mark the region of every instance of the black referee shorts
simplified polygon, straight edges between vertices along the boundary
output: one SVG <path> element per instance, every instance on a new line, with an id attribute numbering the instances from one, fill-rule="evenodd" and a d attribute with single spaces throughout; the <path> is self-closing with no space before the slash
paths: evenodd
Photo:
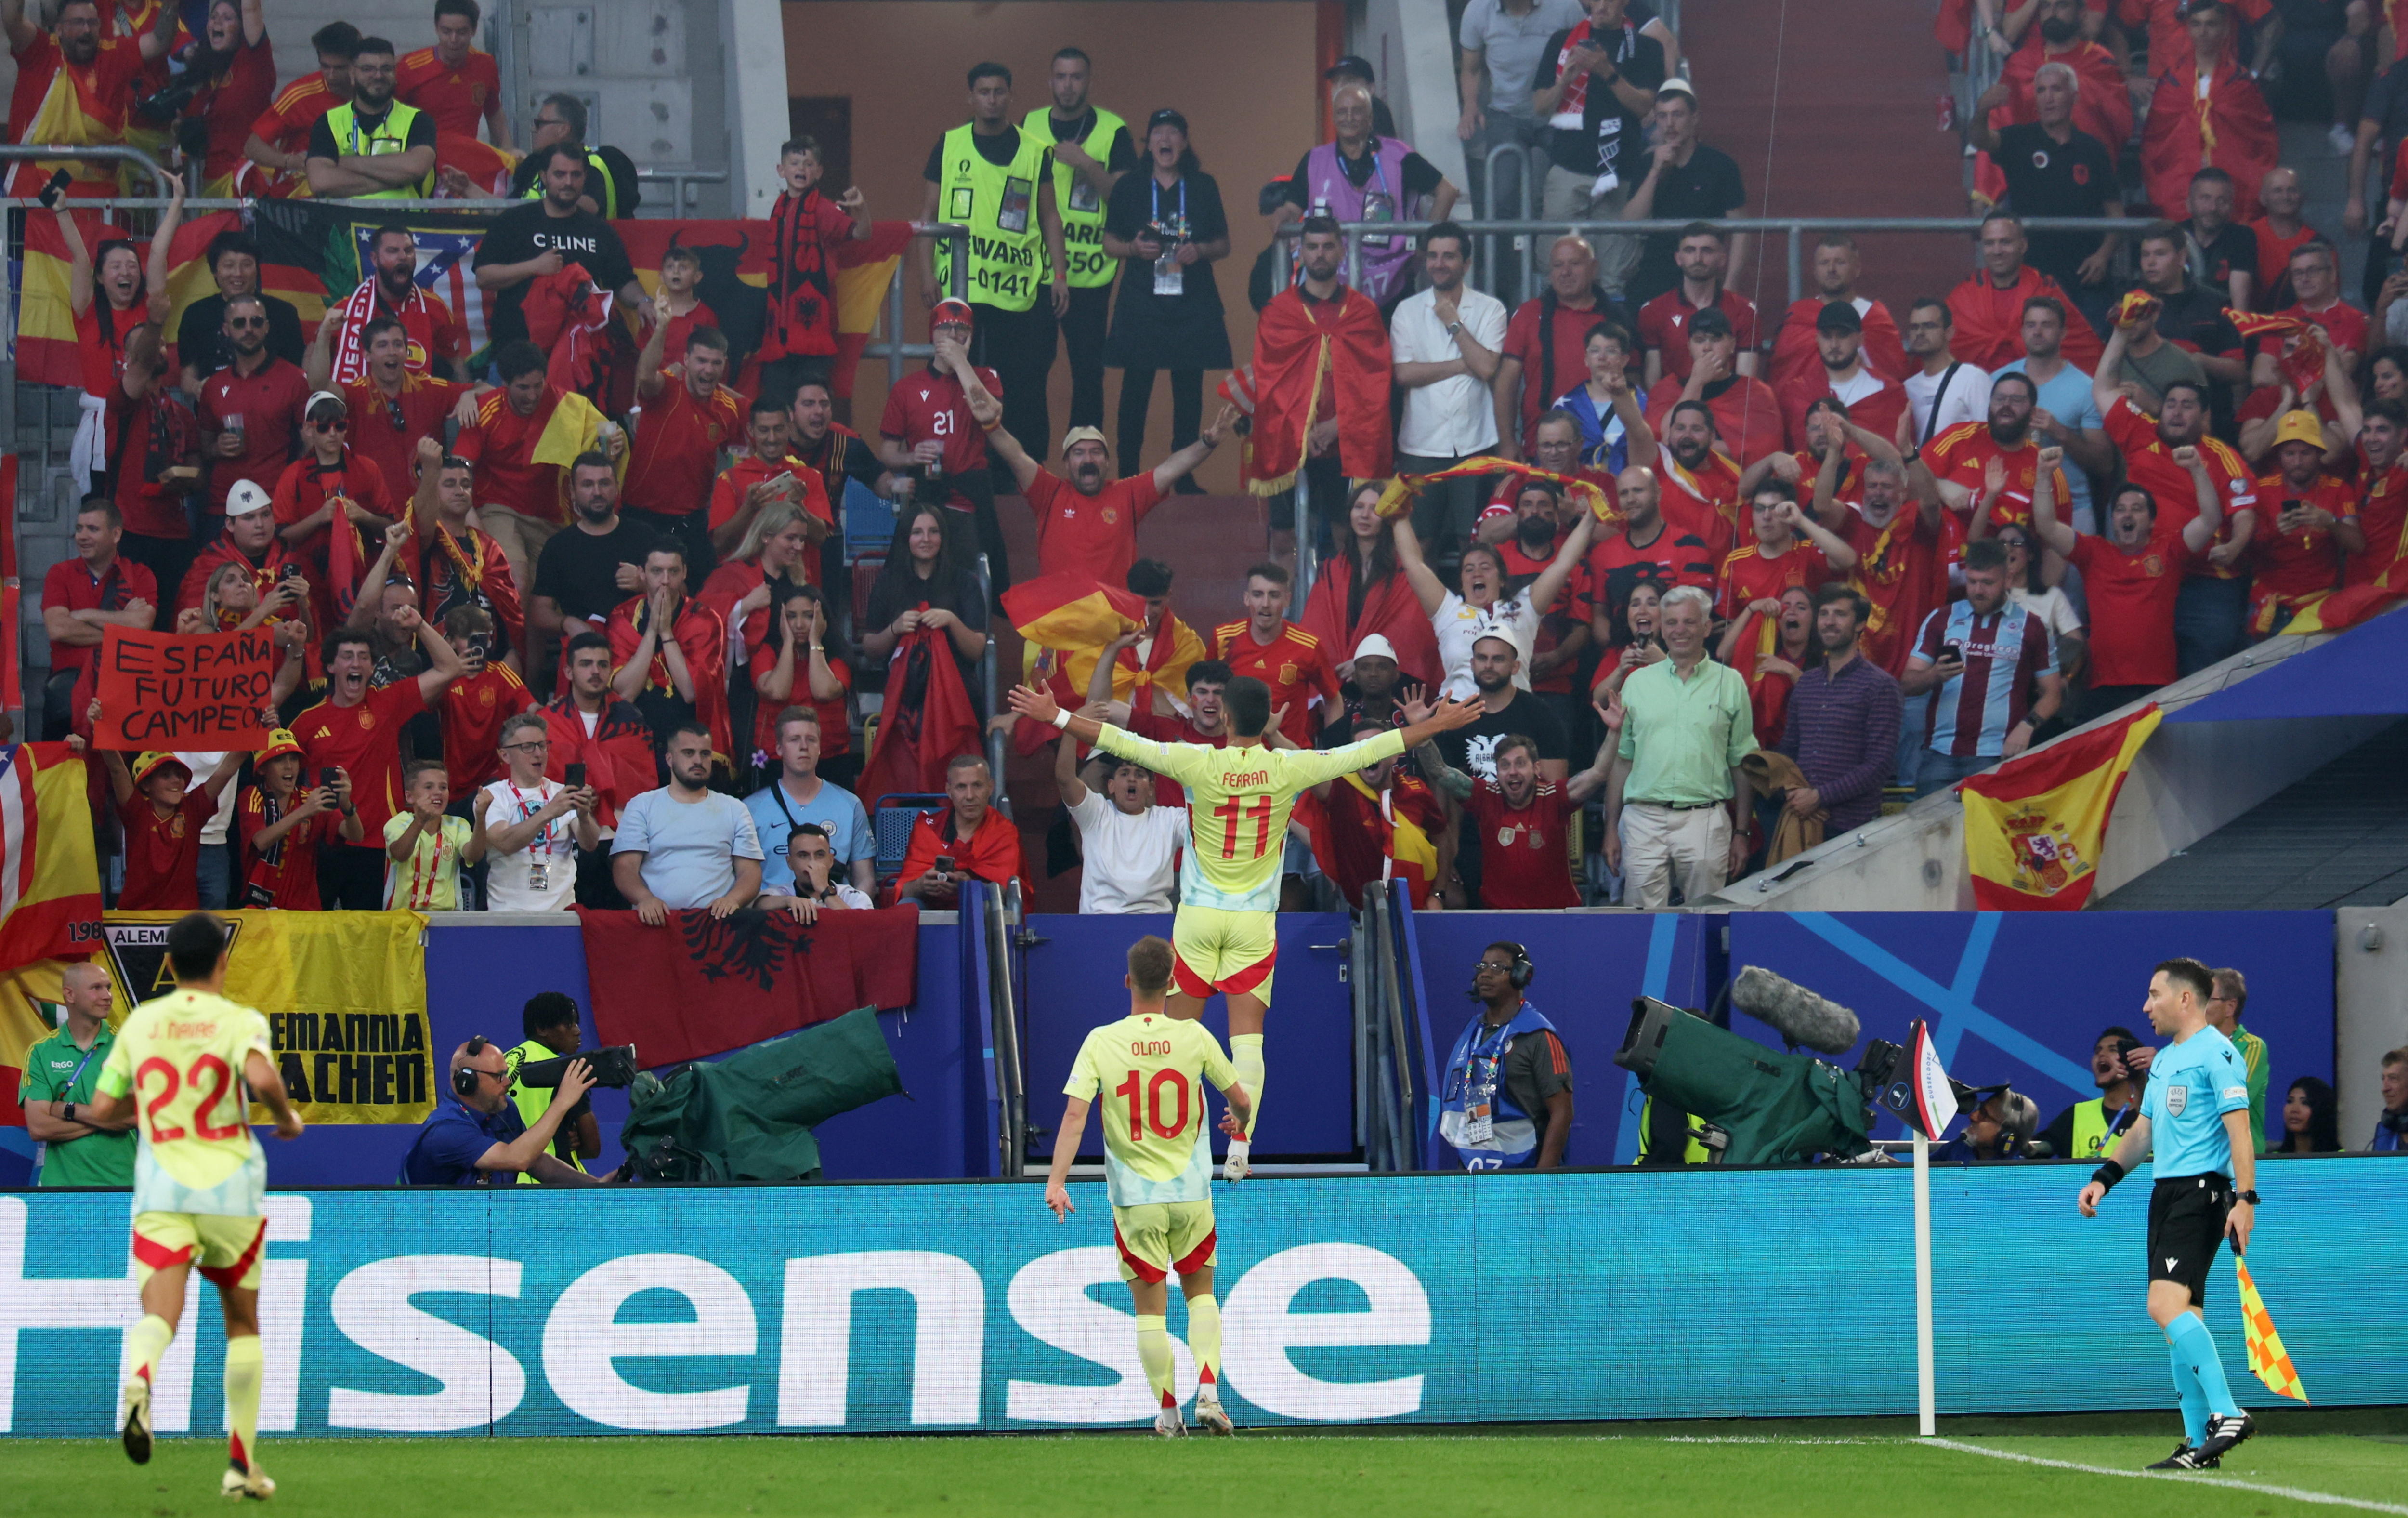
<path id="1" fill-rule="evenodd" d="M 2187 1288 L 2193 1304 L 2203 1308 L 2209 1270 L 2223 1238 L 2226 1218 L 2234 1200 L 2230 1179 L 2219 1174 L 2161 1179 L 2156 1182 L 2151 1196 L 2147 1233 L 2149 1279 L 2174 1281 Z"/>

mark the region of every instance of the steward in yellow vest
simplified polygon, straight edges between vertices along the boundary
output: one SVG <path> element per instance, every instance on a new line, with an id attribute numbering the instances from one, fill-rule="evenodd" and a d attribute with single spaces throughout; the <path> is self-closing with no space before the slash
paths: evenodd
<path id="1" fill-rule="evenodd" d="M 926 220 L 968 225 L 970 233 L 966 297 L 974 305 L 1006 312 L 1026 312 L 1036 305 L 1040 285 L 1065 283 L 1062 221 L 1055 199 L 1049 146 L 1035 132 L 1024 132 L 1008 122 L 1011 76 L 998 64 L 980 64 L 970 71 L 971 121 L 946 133 L 927 168 Z M 931 239 L 931 282 L 924 293 L 930 305 L 952 293 L 953 251 L 946 239 Z"/>
<path id="2" fill-rule="evenodd" d="M 312 130 L 306 163 L 312 195 L 322 198 L 396 199 L 431 197 L 436 184 L 436 132 L 433 118 L 394 99 L 395 65 L 391 43 L 365 38 L 354 63 L 352 98 L 333 108 Z M 380 159 L 399 160 L 392 165 L 376 163 Z"/>

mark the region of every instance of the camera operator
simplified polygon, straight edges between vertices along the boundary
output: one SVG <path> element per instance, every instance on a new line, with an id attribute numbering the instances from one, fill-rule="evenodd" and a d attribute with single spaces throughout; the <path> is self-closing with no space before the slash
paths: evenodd
<path id="1" fill-rule="evenodd" d="M 503 1050 L 478 1035 L 455 1050 L 449 1063 L 450 1092 L 423 1125 L 402 1164 L 400 1183 L 409 1185 L 486 1186 L 514 1184 L 522 1175 L 543 1184 L 597 1185 L 605 1182 L 553 1157 L 547 1149 L 564 1120 L 574 1111 L 594 1082 L 591 1067 L 582 1060 L 571 1063 L 541 1116 L 529 1127 L 510 1098 L 512 1068 Z"/>
<path id="2" fill-rule="evenodd" d="M 2038 1107 L 2028 1096 L 2004 1089 L 1979 1104 L 1968 1117 L 1966 1127 L 1958 1135 L 1932 1154 L 1931 1163 L 1980 1163 L 2029 1159 L 2027 1149 L 2038 1122 Z"/>
<path id="3" fill-rule="evenodd" d="M 1523 993 L 1535 973 L 1526 949 L 1516 942 L 1499 941 L 1484 949 L 1474 974 L 1470 996 L 1484 1006 L 1454 1043 L 1443 1080 L 1440 1134 L 1467 1169 L 1555 1168 L 1563 1165 L 1573 1112 L 1572 1076 L 1568 1053 L 1550 1021 L 1526 1002 Z"/>
<path id="4" fill-rule="evenodd" d="M 2113 1147 L 2113 1142 L 2137 1117 L 2143 1086 L 2154 1050 L 2141 1043 L 2129 1030 L 2119 1025 L 2105 1030 L 2095 1039 L 2091 1068 L 2101 1096 L 2071 1106 L 2056 1117 L 2041 1135 L 2057 1158 L 2094 1160 L 2104 1158 Z"/>
<path id="5" fill-rule="evenodd" d="M 516 1074 L 522 1064 L 577 1053 L 580 1047 L 580 1009 L 575 1000 L 564 993 L 546 990 L 528 1000 L 522 1012 L 525 1041 L 504 1057 L 511 1077 L 511 1100 L 523 1125 L 531 1132 L 557 1099 L 557 1092 L 518 1083 Z M 592 1109 L 590 1092 L 579 1096 L 558 1121 L 548 1152 L 563 1164 L 584 1174 L 583 1159 L 600 1157 L 602 1148 L 597 1120 Z M 534 1184 L 538 1179 L 531 1172 L 522 1171 L 518 1183 Z"/>

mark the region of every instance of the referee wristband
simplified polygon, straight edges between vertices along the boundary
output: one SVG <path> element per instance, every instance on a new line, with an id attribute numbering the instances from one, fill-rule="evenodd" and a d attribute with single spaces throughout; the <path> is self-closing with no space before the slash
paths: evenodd
<path id="1" fill-rule="evenodd" d="M 1052 719 L 1053 724 L 1057 730 L 1068 731 L 1070 726 L 1071 716 L 1069 713 L 1057 707 L 1056 712 Z"/>
<path id="2" fill-rule="evenodd" d="M 2103 1162 L 2094 1173 L 2092 1179 L 2110 1191 L 2128 1173 L 2123 1165 L 2111 1158 Z"/>

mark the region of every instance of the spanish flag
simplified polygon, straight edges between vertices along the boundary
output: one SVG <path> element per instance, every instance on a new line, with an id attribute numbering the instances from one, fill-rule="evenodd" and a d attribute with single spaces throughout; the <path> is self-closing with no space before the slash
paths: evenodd
<path id="1" fill-rule="evenodd" d="M 2395 558 L 2388 569 L 2373 581 L 2362 585 L 2349 586 L 2308 598 L 2289 622 L 2277 629 L 2269 625 L 2257 630 L 2287 634 L 2337 632 L 2358 625 L 2408 596 L 2408 558 Z"/>
<path id="2" fill-rule="evenodd" d="M 870 336 L 876 331 L 895 271 L 912 240 L 911 223 L 901 221 L 874 222 L 867 240 L 846 240 L 838 245 L 836 287 L 838 349 L 833 368 L 833 393 L 839 398 L 851 397 L 856 366 Z"/>
<path id="3" fill-rule="evenodd" d="M 64 961 L 46 959 L 0 974 L 0 1126 L 25 1127 L 20 1087 L 29 1050 L 37 1042 L 53 1034 L 59 1022 L 56 1008 L 62 1004 Z"/>
<path id="4" fill-rule="evenodd" d="M 18 341 L 20 379 L 79 389 L 85 384 L 71 302 L 70 261 L 55 218 L 47 212 L 27 216 Z M 228 210 L 190 219 L 179 227 L 170 244 L 168 280 L 171 311 L 165 330 L 171 340 L 189 303 L 216 290 L 203 257 L 209 241 L 220 232 L 241 229 L 240 214 Z M 78 210 L 74 213 L 88 253 L 95 253 L 104 240 L 129 237 L 129 231 L 96 211 Z M 149 244 L 138 242 L 137 249 L 147 260 Z"/>
<path id="5" fill-rule="evenodd" d="M 2235 1260 L 2243 1320 L 2247 1366 L 2269 1389 L 2281 1395 L 2308 1403 L 2301 1382 L 2244 1262 L 2236 1255 Z"/>
<path id="6" fill-rule="evenodd" d="M 0 975 L 46 959 L 86 957 L 95 942 L 102 906 L 85 759 L 64 744 L 22 744 L 0 747 Z"/>
<path id="7" fill-rule="evenodd" d="M 1115 589 L 1091 578 L 1057 573 L 1022 582 L 1006 589 L 1001 596 L 1002 608 L 1023 638 L 1035 646 L 1058 649 L 1096 649 L 1116 638 L 1143 626 L 1145 610 L 1143 599 L 1125 589 Z"/>
<path id="8" fill-rule="evenodd" d="M 2130 717 L 2063 741 L 1961 783 L 1965 841 L 1977 910 L 2079 910 L 2088 901 L 2114 802 L 2135 758 L 2162 717 L 2153 702 Z"/>
<path id="9" fill-rule="evenodd" d="M 22 709 L 21 668 L 20 585 L 18 559 L 14 536 L 14 511 L 0 513 L 0 709 Z M 0 455 L 0 500 L 15 501 L 19 461 L 15 454 Z"/>
<path id="10" fill-rule="evenodd" d="M 1382 518 L 1393 518 L 1408 509 L 1416 496 L 1430 484 L 1468 476 L 1512 474 L 1522 481 L 1536 479 L 1558 484 L 1570 500 L 1587 507 L 1603 527 L 1618 527 L 1623 519 L 1617 503 L 1594 482 L 1488 455 L 1468 459 L 1427 475 L 1397 477 L 1385 487 L 1376 508 Z"/>

